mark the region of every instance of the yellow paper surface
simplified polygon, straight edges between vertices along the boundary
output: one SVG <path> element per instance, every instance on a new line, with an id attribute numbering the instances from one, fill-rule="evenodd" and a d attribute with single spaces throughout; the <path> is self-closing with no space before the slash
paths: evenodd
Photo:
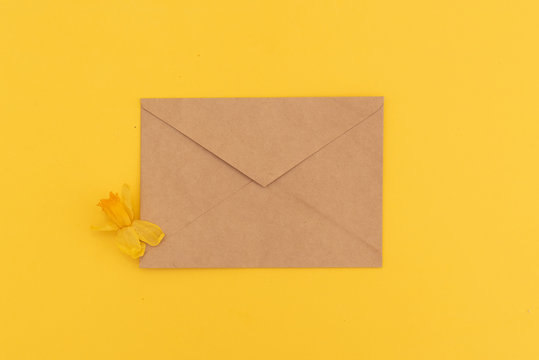
<path id="1" fill-rule="evenodd" d="M 119 359 L 538 359 L 539 311 L 539 171 L 536 164 L 539 152 L 538 57 L 536 16 L 539 6 L 530 0 L 507 2 L 432 1 L 165 1 L 29 2 L 9 0 L 0 2 L 1 207 L 2 248 L 0 314 L 0 357 L 8 359 Z M 362 96 L 384 95 L 384 265 L 379 269 L 146 270 L 116 249 L 112 234 L 92 233 L 88 226 L 103 224 L 104 216 L 95 203 L 127 181 L 132 187 L 138 212 L 140 97 Z"/>

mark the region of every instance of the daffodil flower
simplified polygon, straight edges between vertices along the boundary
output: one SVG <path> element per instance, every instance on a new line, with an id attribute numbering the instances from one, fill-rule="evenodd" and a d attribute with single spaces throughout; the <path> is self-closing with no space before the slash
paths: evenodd
<path id="1" fill-rule="evenodd" d="M 121 197 L 111 191 L 108 199 L 101 199 L 97 205 L 102 209 L 112 222 L 106 225 L 99 227 L 91 227 L 95 230 L 100 231 L 112 231 L 116 232 L 116 243 L 121 250 L 133 258 L 138 258 L 144 255 L 146 244 L 155 246 L 159 244 L 165 235 L 159 226 L 147 221 L 139 220 L 134 219 L 134 215 L 129 186 L 125 183 L 122 188 Z"/>

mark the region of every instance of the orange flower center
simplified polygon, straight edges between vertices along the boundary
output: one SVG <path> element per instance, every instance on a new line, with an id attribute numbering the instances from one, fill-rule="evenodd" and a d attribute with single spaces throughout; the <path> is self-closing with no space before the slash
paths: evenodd
<path id="1" fill-rule="evenodd" d="M 108 199 L 102 199 L 98 204 L 112 221 L 120 228 L 126 227 L 131 225 L 133 220 L 129 215 L 128 211 L 118 195 L 111 192 Z"/>

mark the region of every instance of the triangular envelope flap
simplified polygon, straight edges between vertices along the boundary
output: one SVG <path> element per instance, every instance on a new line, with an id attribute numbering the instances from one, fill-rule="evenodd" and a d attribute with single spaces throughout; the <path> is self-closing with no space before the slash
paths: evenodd
<path id="1" fill-rule="evenodd" d="M 171 99 L 142 99 L 141 103 L 143 108 L 167 123 L 262 186 L 267 186 L 302 161 L 380 109 L 383 104 L 383 97 L 319 97 L 317 98 L 193 98 Z"/>

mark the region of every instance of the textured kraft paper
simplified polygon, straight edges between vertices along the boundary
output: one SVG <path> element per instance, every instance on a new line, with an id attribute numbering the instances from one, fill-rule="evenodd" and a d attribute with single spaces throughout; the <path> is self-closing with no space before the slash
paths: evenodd
<path id="1" fill-rule="evenodd" d="M 279 267 L 380 267 L 382 263 L 382 181 L 383 97 L 322 97 L 318 98 L 221 98 L 141 99 L 141 218 L 160 225 L 167 235 L 159 246 L 146 248 L 146 254 L 140 259 L 140 266 L 147 268 L 238 268 Z"/>

